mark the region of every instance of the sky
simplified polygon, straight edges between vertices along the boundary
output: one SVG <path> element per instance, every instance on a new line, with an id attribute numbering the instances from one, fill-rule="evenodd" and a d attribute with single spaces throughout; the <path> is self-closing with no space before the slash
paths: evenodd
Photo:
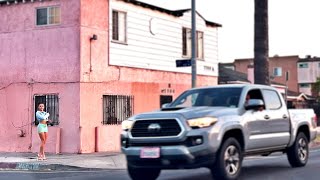
<path id="1" fill-rule="evenodd" d="M 299 55 L 300 58 L 303 58 L 307 55 L 316 56 L 320 56 L 320 0 L 269 0 L 269 56 L 271 57 L 277 55 L 281 56 L 294 55 Z M 222 26 L 218 31 L 218 40 L 219 62 L 232 62 L 236 59 L 243 58 L 253 58 L 254 51 L 254 0 L 196 0 L 196 10 L 208 20 L 221 24 Z M 173 10 L 191 8 L 191 0 L 139 0 L 147 3 Z"/>

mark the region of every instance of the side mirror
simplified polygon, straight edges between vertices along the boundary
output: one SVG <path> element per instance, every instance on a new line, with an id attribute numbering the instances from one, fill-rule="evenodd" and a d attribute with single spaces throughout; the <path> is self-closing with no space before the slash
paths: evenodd
<path id="1" fill-rule="evenodd" d="M 260 99 L 250 99 L 245 105 L 245 109 L 247 110 L 254 109 L 256 110 L 260 108 L 265 106 L 264 102 Z"/>
<path id="2" fill-rule="evenodd" d="M 166 103 L 162 105 L 161 108 L 166 108 L 170 107 L 171 103 Z"/>

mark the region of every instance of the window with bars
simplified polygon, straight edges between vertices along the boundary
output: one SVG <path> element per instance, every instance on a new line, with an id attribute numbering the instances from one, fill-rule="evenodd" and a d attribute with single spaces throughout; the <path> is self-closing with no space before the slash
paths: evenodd
<path id="1" fill-rule="evenodd" d="M 133 115 L 133 103 L 134 99 L 133 96 L 119 95 L 104 95 L 103 98 L 103 120 L 102 124 L 107 125 L 117 125 L 121 124 L 121 122 Z"/>
<path id="2" fill-rule="evenodd" d="M 54 6 L 56 7 L 52 7 L 38 8 L 36 10 L 36 24 L 39 26 L 45 25 L 49 25 L 60 24 L 61 15 L 60 11 L 60 7 L 58 6 Z"/>
<path id="3" fill-rule="evenodd" d="M 35 114 L 38 109 L 38 105 L 42 102 L 45 106 L 44 112 L 45 111 L 50 114 L 49 118 L 47 118 L 51 121 L 51 125 L 59 125 L 59 98 L 57 94 L 49 94 L 47 95 L 36 95 L 34 96 L 34 100 Z M 35 119 L 35 122 L 37 122 L 36 120 L 36 116 L 34 115 Z"/>
<path id="4" fill-rule="evenodd" d="M 125 42 L 127 41 L 126 36 L 126 12 L 122 12 L 114 10 L 112 12 L 112 40 L 121 42 Z"/>
<path id="5" fill-rule="evenodd" d="M 182 31 L 182 44 L 183 48 L 182 49 L 183 53 L 182 54 L 187 57 L 191 57 L 191 50 L 192 52 L 191 45 L 191 29 L 189 28 L 183 28 Z M 204 47 L 203 49 L 204 37 L 203 32 L 199 31 L 197 31 L 196 34 L 196 58 L 201 59 L 205 58 L 204 57 Z"/>

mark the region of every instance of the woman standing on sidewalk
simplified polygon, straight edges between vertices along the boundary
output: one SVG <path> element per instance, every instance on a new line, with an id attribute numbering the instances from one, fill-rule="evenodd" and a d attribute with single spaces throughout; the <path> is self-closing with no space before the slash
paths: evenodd
<path id="1" fill-rule="evenodd" d="M 48 135 L 48 128 L 47 124 L 48 118 L 50 114 L 44 111 L 44 103 L 39 103 L 38 106 L 38 110 L 36 113 L 36 117 L 39 123 L 37 127 L 37 129 L 39 136 L 41 140 L 40 149 L 38 155 L 38 160 L 44 160 L 46 159 L 45 154 L 45 150 L 44 152 L 46 142 Z"/>

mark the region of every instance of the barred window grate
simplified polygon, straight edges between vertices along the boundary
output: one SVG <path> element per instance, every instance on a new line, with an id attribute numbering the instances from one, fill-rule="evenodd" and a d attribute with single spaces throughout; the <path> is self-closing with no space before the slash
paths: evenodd
<path id="1" fill-rule="evenodd" d="M 121 124 L 121 122 L 133 115 L 133 100 L 134 100 L 133 96 L 117 95 L 104 95 L 103 98 L 103 120 L 102 124 L 107 125 L 117 125 Z"/>
<path id="2" fill-rule="evenodd" d="M 59 99 L 58 95 L 54 94 L 49 94 L 51 95 L 35 95 L 34 99 L 35 105 L 35 114 L 38 109 L 38 105 L 41 103 L 43 103 L 45 106 L 44 112 L 45 111 L 51 114 L 50 115 L 49 120 L 51 120 L 51 125 L 59 125 Z M 36 121 L 36 117 L 35 115 L 35 119 Z"/>

